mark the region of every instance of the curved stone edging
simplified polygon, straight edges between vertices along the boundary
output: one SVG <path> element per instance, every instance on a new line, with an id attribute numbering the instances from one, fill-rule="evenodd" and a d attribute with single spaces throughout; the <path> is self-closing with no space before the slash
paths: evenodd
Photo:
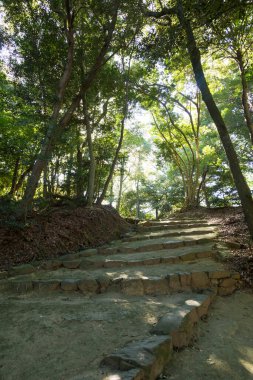
<path id="1" fill-rule="evenodd" d="M 203 316 L 207 315 L 210 304 L 215 298 L 214 294 L 197 294 L 194 300 L 190 299 L 186 301 L 184 305 L 178 311 L 176 316 L 171 312 L 161 317 L 157 324 L 151 329 L 151 334 L 157 334 L 143 340 L 131 343 L 116 352 L 109 355 L 102 360 L 101 365 L 104 372 L 108 372 L 111 374 L 103 376 L 103 380 L 123 379 L 128 380 L 154 380 L 161 374 L 165 366 L 172 357 L 173 348 L 178 349 L 189 345 L 195 334 L 195 327 L 197 323 Z"/>

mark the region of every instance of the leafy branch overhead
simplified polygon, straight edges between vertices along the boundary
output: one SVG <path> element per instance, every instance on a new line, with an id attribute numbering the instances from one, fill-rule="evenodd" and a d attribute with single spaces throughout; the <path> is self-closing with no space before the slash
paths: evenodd
<path id="1" fill-rule="evenodd" d="M 253 115 L 252 94 L 252 2 L 247 0 L 226 2 L 218 0 L 190 1 L 183 0 L 167 1 L 160 0 L 134 1 L 109 0 L 84 2 L 80 0 L 48 1 L 29 1 L 6 0 L 3 5 L 4 25 L 1 26 L 2 54 L 0 82 L 1 86 L 0 114 L 1 128 L 0 192 L 2 197 L 8 197 L 18 202 L 17 216 L 24 219 L 36 204 L 66 198 L 90 205 L 108 202 L 128 216 L 158 215 L 168 209 L 235 204 L 241 204 L 251 235 L 253 235 L 252 168 Z"/>

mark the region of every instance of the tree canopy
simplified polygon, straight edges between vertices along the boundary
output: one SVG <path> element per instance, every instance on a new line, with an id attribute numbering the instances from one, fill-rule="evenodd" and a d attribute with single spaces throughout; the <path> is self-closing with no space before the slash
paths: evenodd
<path id="1" fill-rule="evenodd" d="M 253 66 L 252 44 L 253 32 L 252 2 L 246 0 L 210 1 L 163 0 L 133 1 L 109 0 L 84 2 L 80 0 L 28 1 L 6 0 L 1 3 L 0 130 L 0 196 L 17 202 L 17 215 L 23 217 L 33 208 L 60 199 L 74 199 L 87 205 L 109 203 L 116 207 L 123 215 L 135 217 L 158 216 L 170 210 L 203 206 L 210 207 L 241 204 L 252 236 L 253 232 L 252 170 L 253 118 L 252 70 Z"/>

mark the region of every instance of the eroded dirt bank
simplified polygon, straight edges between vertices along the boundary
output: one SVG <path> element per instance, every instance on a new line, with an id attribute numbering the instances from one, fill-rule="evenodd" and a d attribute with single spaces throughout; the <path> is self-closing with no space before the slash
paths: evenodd
<path id="1" fill-rule="evenodd" d="M 8 269 L 10 266 L 23 263 L 28 263 L 35 260 L 54 258 L 60 255 L 77 251 L 84 248 L 98 246 L 119 237 L 130 228 L 127 222 L 120 217 L 116 210 L 108 206 L 95 206 L 91 207 L 55 207 L 39 215 L 35 215 L 29 218 L 24 226 L 15 225 L 11 218 L 5 222 L 3 214 L 0 218 L 0 269 Z"/>

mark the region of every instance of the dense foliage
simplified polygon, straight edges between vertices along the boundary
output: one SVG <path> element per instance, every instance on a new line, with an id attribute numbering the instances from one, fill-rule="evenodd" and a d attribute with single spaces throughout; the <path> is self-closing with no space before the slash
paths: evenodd
<path id="1" fill-rule="evenodd" d="M 247 1 L 161 1 L 151 0 L 143 2 L 113 0 L 84 2 L 80 0 L 28 1 L 5 0 L 1 7 L 2 22 L 0 32 L 2 52 L 0 79 L 0 196 L 18 201 L 20 214 L 26 214 L 39 199 L 42 205 L 58 199 L 75 199 L 85 204 L 106 202 L 115 206 L 123 215 L 140 217 L 155 216 L 176 208 L 188 208 L 204 205 L 209 207 L 249 203 L 253 206 L 249 190 L 253 185 L 252 171 L 253 111 L 252 76 L 253 60 L 252 52 L 253 30 L 252 4 Z M 224 124 L 222 133 L 216 117 L 218 110 Z M 226 145 L 227 137 L 223 139 L 225 126 L 232 144 Z M 209 87 L 201 86 L 201 74 Z M 237 184 L 246 178 L 244 190 Z M 210 106 L 210 94 L 216 109 Z"/>

